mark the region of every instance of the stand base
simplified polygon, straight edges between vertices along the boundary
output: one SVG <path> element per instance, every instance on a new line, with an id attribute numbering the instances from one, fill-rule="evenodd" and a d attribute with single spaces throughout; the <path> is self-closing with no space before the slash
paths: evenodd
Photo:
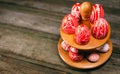
<path id="1" fill-rule="evenodd" d="M 64 51 L 61 46 L 62 39 L 60 38 L 59 42 L 58 43 L 58 51 L 60 56 L 65 63 L 73 67 L 81 69 L 90 69 L 95 68 L 105 63 L 110 57 L 112 53 L 112 43 L 109 39 L 107 43 L 111 46 L 110 47 L 109 51 L 108 51 L 105 53 L 100 53 L 100 59 L 96 62 L 94 63 L 90 62 L 85 58 L 79 62 L 75 62 L 70 59 L 69 56 L 68 52 Z"/>

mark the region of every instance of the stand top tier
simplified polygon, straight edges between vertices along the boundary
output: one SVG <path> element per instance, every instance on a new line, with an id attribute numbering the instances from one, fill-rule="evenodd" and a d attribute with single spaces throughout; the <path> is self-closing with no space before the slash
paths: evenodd
<path id="1" fill-rule="evenodd" d="M 80 50 L 92 50 L 102 45 L 109 40 L 111 31 L 110 25 L 109 24 L 109 28 L 107 36 L 103 39 L 97 39 L 92 36 L 92 34 L 90 35 L 90 39 L 88 43 L 85 45 L 81 45 L 76 43 L 74 39 L 74 34 L 67 34 L 63 31 L 61 27 L 60 28 L 60 32 L 62 39 L 66 42 L 71 46 L 76 48 Z"/>
<path id="2" fill-rule="evenodd" d="M 63 30 L 61 26 L 60 28 L 60 32 L 62 39 L 66 42 L 71 46 L 76 48 L 80 50 L 92 50 L 102 45 L 108 41 L 109 40 L 111 31 L 110 25 L 108 22 L 108 31 L 107 36 L 103 39 L 97 39 L 92 36 L 92 34 L 90 34 L 90 39 L 88 43 L 84 45 L 77 44 L 75 41 L 75 36 L 74 38 L 75 34 L 66 34 Z M 91 32 L 91 28 L 93 24 L 90 23 L 90 18 L 92 11 L 92 6 L 90 2 L 83 2 L 80 7 L 80 9 L 81 21 L 78 23 L 83 24 L 85 24 L 90 30 Z"/>

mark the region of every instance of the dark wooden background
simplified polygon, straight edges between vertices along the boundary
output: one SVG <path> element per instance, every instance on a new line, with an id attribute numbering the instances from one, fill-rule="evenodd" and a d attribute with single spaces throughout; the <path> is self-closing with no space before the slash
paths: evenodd
<path id="1" fill-rule="evenodd" d="M 0 0 L 0 74 L 70 74 L 68 73 L 77 74 L 107 74 L 116 74 L 120 73 L 120 23 L 119 25 L 120 19 L 120 0 Z M 64 63 L 61 59 L 58 54 L 57 47 L 57 43 L 60 37 L 59 30 L 61 22 L 62 19 L 65 15 L 70 13 L 72 5 L 77 2 L 81 3 L 85 1 L 89 1 L 93 4 L 97 3 L 103 5 L 105 12 L 105 17 L 110 24 L 112 29 L 111 36 L 110 40 L 111 39 L 113 43 L 113 52 L 111 57 L 106 63 L 101 66 L 97 68 L 88 70 L 84 70 L 73 68 Z"/>

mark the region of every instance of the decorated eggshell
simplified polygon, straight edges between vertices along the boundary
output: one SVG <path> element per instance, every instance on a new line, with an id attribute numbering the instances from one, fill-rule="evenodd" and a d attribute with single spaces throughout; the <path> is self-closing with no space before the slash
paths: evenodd
<path id="1" fill-rule="evenodd" d="M 71 46 L 64 41 L 61 42 L 61 47 L 64 49 L 62 50 L 69 51 Z"/>
<path id="2" fill-rule="evenodd" d="M 107 52 L 110 48 L 109 44 L 107 43 L 105 43 L 105 44 L 97 48 L 96 47 L 97 51 L 102 52 Z"/>
<path id="3" fill-rule="evenodd" d="M 75 33 L 75 40 L 77 44 L 87 44 L 89 42 L 90 38 L 90 31 L 88 27 L 86 25 L 82 24 L 83 25 L 80 25 L 76 28 Z"/>
<path id="4" fill-rule="evenodd" d="M 74 53 L 78 53 L 78 49 L 73 47 L 70 47 L 70 51 Z"/>
<path id="5" fill-rule="evenodd" d="M 75 3 L 71 9 L 71 13 L 77 20 L 78 22 L 80 19 L 80 5 L 82 4 L 78 3 Z"/>
<path id="6" fill-rule="evenodd" d="M 108 23 L 104 18 L 100 18 L 96 21 L 95 22 L 92 27 L 92 34 L 95 38 L 100 39 L 101 39 L 105 38 L 108 32 Z"/>
<path id="7" fill-rule="evenodd" d="M 73 15 L 69 14 L 65 16 L 62 21 L 62 28 L 64 32 L 68 34 L 72 34 L 75 33 L 75 30 L 78 25 L 78 22 L 76 18 L 75 20 L 75 17 Z"/>
<path id="8" fill-rule="evenodd" d="M 98 53 L 92 52 L 94 53 L 92 53 L 86 58 L 91 62 L 97 62 L 98 61 L 100 57 Z"/>
<path id="9" fill-rule="evenodd" d="M 80 61 L 83 59 L 83 55 L 82 55 L 78 53 L 74 53 L 73 51 L 69 51 L 69 56 L 72 61 L 77 61 L 75 62 Z"/>
<path id="10" fill-rule="evenodd" d="M 94 4 L 92 7 L 92 13 L 90 17 L 90 22 L 93 23 L 100 18 L 104 18 L 104 10 L 102 6 L 103 5 L 98 4 Z"/>

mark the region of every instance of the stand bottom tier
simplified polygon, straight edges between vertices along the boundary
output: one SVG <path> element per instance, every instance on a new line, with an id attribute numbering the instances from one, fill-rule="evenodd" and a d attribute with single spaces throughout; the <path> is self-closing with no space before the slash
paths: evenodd
<path id="1" fill-rule="evenodd" d="M 62 39 L 60 37 L 58 44 L 58 51 L 61 58 L 64 62 L 70 66 L 81 69 L 90 69 L 95 68 L 105 63 L 110 57 L 112 53 L 112 43 L 109 39 L 107 42 L 110 46 L 109 52 L 108 50 L 106 53 L 100 53 L 100 59 L 96 62 L 94 63 L 90 62 L 85 58 L 79 62 L 75 62 L 70 59 L 69 56 L 68 52 L 64 51 L 61 46 Z"/>

